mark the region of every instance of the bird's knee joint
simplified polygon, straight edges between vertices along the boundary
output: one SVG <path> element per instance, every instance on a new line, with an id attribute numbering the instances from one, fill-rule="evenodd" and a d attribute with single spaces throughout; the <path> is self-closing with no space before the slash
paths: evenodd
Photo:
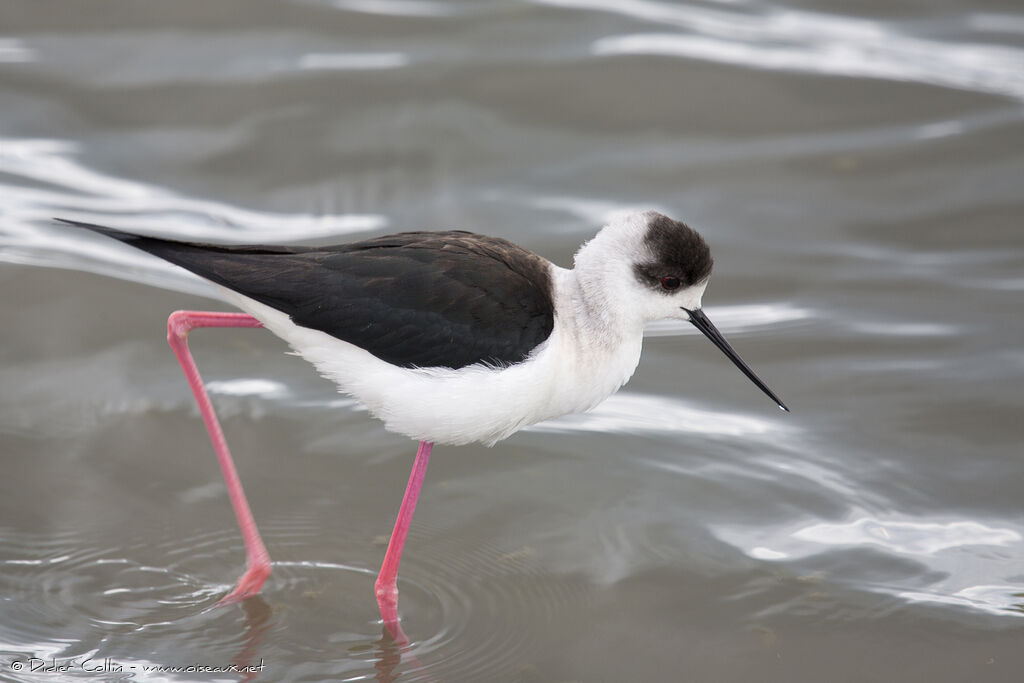
<path id="1" fill-rule="evenodd" d="M 168 332 L 168 340 L 173 343 L 175 339 L 185 340 L 193 327 L 191 319 L 186 311 L 174 311 L 168 318 L 167 324 Z"/>

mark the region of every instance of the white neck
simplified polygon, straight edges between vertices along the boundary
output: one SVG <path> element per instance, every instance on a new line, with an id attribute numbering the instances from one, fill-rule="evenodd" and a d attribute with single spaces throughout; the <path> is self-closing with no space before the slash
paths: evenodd
<path id="1" fill-rule="evenodd" d="M 578 290 L 577 298 L 574 302 L 574 309 L 580 325 L 589 329 L 594 333 L 620 338 L 641 334 L 644 325 L 651 320 L 643 306 L 638 306 L 635 294 L 637 283 L 632 268 L 633 263 L 643 259 L 646 255 L 638 252 L 638 245 L 642 244 L 646 222 L 638 219 L 619 222 L 602 230 L 578 250 L 574 258 L 573 274 Z"/>

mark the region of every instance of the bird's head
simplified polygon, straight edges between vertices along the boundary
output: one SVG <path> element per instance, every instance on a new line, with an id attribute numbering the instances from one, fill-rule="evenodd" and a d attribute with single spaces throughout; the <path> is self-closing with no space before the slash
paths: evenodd
<path id="1" fill-rule="evenodd" d="M 702 298 L 712 271 L 713 260 L 706 242 L 697 232 L 684 223 L 654 211 L 626 215 L 611 222 L 578 252 L 575 259 L 576 272 L 585 296 L 617 318 L 631 321 L 639 325 L 658 319 L 675 318 L 690 321 L 749 378 L 783 410 L 789 410 L 740 357 L 702 311 Z"/>

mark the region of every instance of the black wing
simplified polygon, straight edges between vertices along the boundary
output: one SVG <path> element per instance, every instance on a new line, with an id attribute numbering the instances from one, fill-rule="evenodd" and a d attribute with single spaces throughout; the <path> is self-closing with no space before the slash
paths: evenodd
<path id="1" fill-rule="evenodd" d="M 383 360 L 404 367 L 462 367 L 476 363 L 506 365 L 522 361 L 552 332 L 554 317 L 549 262 L 507 241 L 460 231 L 402 233 L 353 243 L 320 248 L 253 245 L 241 246 L 203 244 L 140 236 L 93 224 L 63 221 L 113 237 L 287 314 L 298 325 L 319 330 L 360 347 Z"/>

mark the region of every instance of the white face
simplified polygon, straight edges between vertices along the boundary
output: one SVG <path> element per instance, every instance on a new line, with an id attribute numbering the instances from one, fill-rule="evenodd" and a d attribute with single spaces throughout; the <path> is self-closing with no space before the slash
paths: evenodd
<path id="1" fill-rule="evenodd" d="M 666 288 L 660 291 L 651 288 L 637 281 L 635 287 L 638 305 L 644 309 L 644 319 L 648 321 L 670 318 L 689 320 L 689 316 L 685 309 L 694 310 L 702 307 L 702 297 L 709 281 L 706 280 L 689 287 L 680 287 L 674 290 Z M 668 285 L 674 284 L 669 280 Z"/>

